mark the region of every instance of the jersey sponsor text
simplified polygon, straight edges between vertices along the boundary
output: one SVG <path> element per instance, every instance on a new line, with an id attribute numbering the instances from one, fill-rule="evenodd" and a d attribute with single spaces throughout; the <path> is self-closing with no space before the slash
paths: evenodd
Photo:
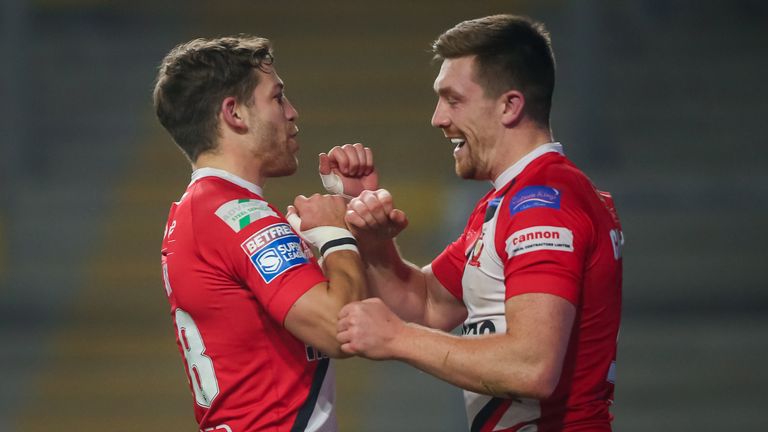
<path id="1" fill-rule="evenodd" d="M 531 252 L 542 250 L 553 250 L 558 251 L 573 252 L 573 236 L 572 231 L 564 227 L 542 226 L 536 226 L 514 232 L 506 241 L 506 248 L 508 256 L 511 257 Z"/>
<path id="2" fill-rule="evenodd" d="M 277 213 L 272 210 L 265 201 L 254 199 L 239 199 L 229 201 L 223 204 L 216 210 L 215 214 L 229 226 L 233 231 L 238 232 L 250 224 L 262 218 L 269 216 L 277 216 Z"/>
<path id="3" fill-rule="evenodd" d="M 546 186 L 527 186 L 521 190 L 511 198 L 509 206 L 512 215 L 531 208 L 544 207 L 556 209 L 560 209 L 560 192 L 554 188 Z"/>

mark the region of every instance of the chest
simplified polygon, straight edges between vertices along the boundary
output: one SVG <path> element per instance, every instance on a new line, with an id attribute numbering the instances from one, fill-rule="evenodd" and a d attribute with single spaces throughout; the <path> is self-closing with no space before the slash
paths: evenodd
<path id="1" fill-rule="evenodd" d="M 503 264 L 497 252 L 495 241 L 498 216 L 498 208 L 501 202 L 501 198 L 490 199 L 485 208 L 479 210 L 470 224 L 467 234 L 464 253 L 467 258 L 462 275 L 463 300 L 468 311 L 468 315 L 462 329 L 462 335 L 474 335 L 489 334 L 506 331 L 504 269 Z"/>

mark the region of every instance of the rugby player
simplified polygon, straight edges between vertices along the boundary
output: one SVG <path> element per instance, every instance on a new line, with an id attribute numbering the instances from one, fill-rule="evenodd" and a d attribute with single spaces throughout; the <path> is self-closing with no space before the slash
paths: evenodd
<path id="1" fill-rule="evenodd" d="M 492 189 L 478 202 L 459 238 L 423 269 L 403 260 L 393 239 L 408 225 L 405 213 L 396 208 L 387 190 L 366 191 L 349 203 L 346 221 L 358 240 L 373 298 L 345 306 L 339 314 L 338 339 L 344 352 L 369 358 L 401 360 L 463 389 L 470 431 L 610 431 L 617 337 L 620 326 L 623 233 L 610 195 L 597 190 L 586 176 L 564 156 L 562 145 L 553 140 L 549 119 L 556 68 L 549 35 L 542 24 L 520 16 L 498 15 L 463 22 L 442 34 L 433 45 L 435 57 L 443 62 L 433 87 L 439 98 L 431 121 L 454 146 L 455 169 L 460 178 L 491 181 Z M 331 151 L 333 170 L 321 170 L 322 175 L 353 179 L 367 159 L 361 160 L 348 145 Z M 462 337 L 445 333 L 462 324 Z"/>
<path id="2" fill-rule="evenodd" d="M 297 112 L 285 95 L 284 84 L 276 72 L 270 42 L 260 37 L 243 36 L 212 39 L 197 39 L 175 47 L 162 61 L 153 95 L 157 117 L 192 164 L 192 179 L 185 193 L 171 207 L 162 243 L 162 272 L 176 334 L 193 398 L 195 416 L 201 432 L 293 431 L 336 431 L 333 369 L 328 357 L 344 357 L 336 338 L 337 314 L 343 305 L 362 298 L 365 286 L 360 257 L 344 220 L 346 202 L 339 196 L 298 196 L 287 212 L 295 227 L 290 226 L 284 215 L 264 199 L 262 187 L 268 178 L 290 175 L 297 171 Z M 323 272 L 299 233 L 317 245 L 324 258 Z"/>

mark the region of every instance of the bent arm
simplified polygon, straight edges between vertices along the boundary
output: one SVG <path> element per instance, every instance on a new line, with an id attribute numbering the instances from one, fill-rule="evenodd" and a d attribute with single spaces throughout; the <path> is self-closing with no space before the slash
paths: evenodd
<path id="1" fill-rule="evenodd" d="M 376 244 L 360 244 L 371 296 L 379 297 L 403 320 L 442 330 L 449 331 L 454 328 L 466 318 L 467 312 L 464 304 L 453 296 L 434 276 L 430 265 L 420 268 L 402 258 L 393 238 Z"/>
<path id="2" fill-rule="evenodd" d="M 404 212 L 395 208 L 391 194 L 383 189 L 375 191 L 363 191 L 360 196 L 349 203 L 346 218 L 347 224 L 356 236 L 368 279 L 370 294 L 379 297 L 404 320 L 450 331 L 466 317 L 466 309 L 463 303 L 453 296 L 435 277 L 430 266 L 420 268 L 402 258 L 395 242 L 395 237 L 407 227 L 408 221 Z"/>
<path id="3" fill-rule="evenodd" d="M 338 314 L 342 307 L 348 303 L 362 299 L 365 295 L 365 278 L 361 259 L 356 247 L 349 249 L 347 240 L 354 241 L 349 232 L 343 229 L 346 205 L 342 197 L 316 194 L 309 198 L 299 195 L 294 201 L 294 206 L 289 206 L 287 218 L 298 233 L 320 250 L 324 257 L 324 272 L 328 282 L 318 284 L 311 288 L 296 300 L 286 315 L 284 322 L 285 328 L 302 341 L 332 357 L 344 356 L 336 339 L 336 330 Z"/>
<path id="4" fill-rule="evenodd" d="M 506 304 L 507 332 L 503 334 L 474 337 L 459 337 L 411 324 L 404 325 L 396 337 L 392 339 L 389 347 L 391 357 L 408 363 L 428 373 L 452 384 L 471 391 L 501 397 L 526 397 L 542 399 L 550 396 L 558 383 L 576 312 L 574 305 L 560 297 L 547 294 L 525 294 L 509 299 Z"/>
<path id="5" fill-rule="evenodd" d="M 340 345 L 336 338 L 338 313 L 345 304 L 360 300 L 365 296 L 365 278 L 358 252 L 342 250 L 330 254 L 324 260 L 325 272 L 328 282 L 315 285 L 297 300 L 287 314 L 284 323 L 286 329 L 299 339 L 333 358 L 348 357 L 340 349 Z"/>

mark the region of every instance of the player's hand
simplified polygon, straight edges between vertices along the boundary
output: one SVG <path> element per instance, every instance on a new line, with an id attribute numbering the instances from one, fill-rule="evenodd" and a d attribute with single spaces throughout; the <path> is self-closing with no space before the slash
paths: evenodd
<path id="1" fill-rule="evenodd" d="M 324 186 L 329 192 L 343 195 L 348 198 L 357 197 L 363 190 L 376 190 L 378 186 L 378 175 L 373 162 L 373 155 L 371 149 L 359 143 L 333 147 L 328 153 L 319 153 L 319 171 Z"/>
<path id="2" fill-rule="evenodd" d="M 392 239 L 408 226 L 408 218 L 402 210 L 395 208 L 393 198 L 389 191 L 382 189 L 374 191 L 363 191 L 360 196 L 351 200 L 348 205 L 345 219 L 350 230 L 357 238 L 377 241 Z"/>
<path id="3" fill-rule="evenodd" d="M 288 206 L 286 216 L 290 221 L 291 215 L 297 215 L 300 219 L 300 227 L 301 231 L 305 231 L 322 226 L 332 226 L 346 229 L 345 219 L 346 207 L 346 202 L 341 196 L 335 195 L 326 195 L 314 194 L 308 198 L 303 195 L 295 197 L 293 206 Z"/>
<path id="4" fill-rule="evenodd" d="M 398 317 L 378 298 L 371 298 L 358 302 L 349 303 L 339 311 L 337 329 L 337 338 L 343 352 L 376 360 L 388 359 L 392 357 L 393 353 L 392 345 L 405 326 L 404 322 Z"/>

